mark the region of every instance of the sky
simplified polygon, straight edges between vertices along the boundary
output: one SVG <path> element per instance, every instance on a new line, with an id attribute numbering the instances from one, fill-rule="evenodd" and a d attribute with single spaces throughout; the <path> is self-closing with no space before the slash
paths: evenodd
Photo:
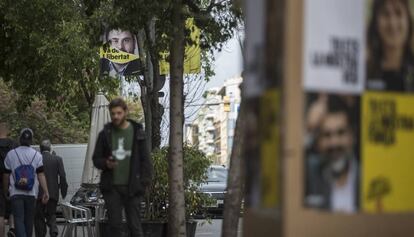
<path id="1" fill-rule="evenodd" d="M 242 58 L 241 49 L 237 38 L 235 37 L 227 42 L 224 46 L 221 52 L 215 52 L 214 70 L 215 74 L 208 82 L 203 85 L 204 90 L 200 90 L 199 99 L 193 102 L 195 104 L 202 104 L 203 100 L 201 96 L 205 90 L 215 87 L 220 87 L 224 85 L 224 81 L 227 79 L 240 76 L 242 71 Z M 167 107 L 164 112 L 163 121 L 161 125 L 162 140 L 162 145 L 165 145 L 168 141 L 169 111 L 167 103 L 168 97 L 169 83 L 167 80 L 162 91 L 164 91 L 167 97 L 160 99 L 161 103 Z M 195 106 L 191 107 L 187 107 L 185 111 L 186 117 L 185 123 L 190 123 L 195 117 L 200 106 Z"/>
<path id="2" fill-rule="evenodd" d="M 224 80 L 230 78 L 241 75 L 242 67 L 242 58 L 240 46 L 237 38 L 232 38 L 223 48 L 222 52 L 217 52 L 215 57 L 214 70 L 216 75 L 208 82 L 206 88 L 216 87 L 217 86 L 221 86 L 224 84 Z"/>

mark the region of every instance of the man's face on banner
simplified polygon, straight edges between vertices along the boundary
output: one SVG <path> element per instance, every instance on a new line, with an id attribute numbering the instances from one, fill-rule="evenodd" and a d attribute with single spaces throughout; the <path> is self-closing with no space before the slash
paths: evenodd
<path id="1" fill-rule="evenodd" d="M 345 167 L 346 162 L 350 157 L 353 152 L 353 143 L 354 143 L 352 130 L 351 129 L 346 114 L 343 112 L 338 112 L 336 113 L 330 113 L 326 114 L 321 124 L 320 130 L 319 145 L 319 150 L 324 157 L 328 159 L 328 162 L 332 165 L 332 168 L 337 169 L 338 172 L 342 171 Z"/>
<path id="2" fill-rule="evenodd" d="M 124 52 L 130 53 L 133 54 L 134 52 L 135 45 L 134 38 L 131 32 L 127 31 L 115 30 L 111 30 L 108 34 L 108 40 L 110 44 L 111 47 L 115 48 Z"/>

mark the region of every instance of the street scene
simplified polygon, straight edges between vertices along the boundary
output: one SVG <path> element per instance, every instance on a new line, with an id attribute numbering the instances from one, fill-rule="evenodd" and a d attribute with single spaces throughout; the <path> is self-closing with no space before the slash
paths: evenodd
<path id="1" fill-rule="evenodd" d="M 211 219 L 210 222 L 212 223 L 208 223 L 206 220 L 202 220 L 198 219 L 197 221 L 199 222 L 197 228 L 195 235 L 198 236 L 204 237 L 208 237 L 221 236 L 221 231 L 222 219 Z M 60 232 L 63 231 L 64 226 L 63 223 L 58 223 L 58 228 Z M 237 236 L 242 236 L 241 222 L 238 230 L 237 231 Z M 82 228 L 79 228 L 77 231 L 78 236 L 82 236 L 83 234 Z M 46 236 L 50 236 L 47 233 Z M 5 230 L 8 231 L 8 229 Z"/>
<path id="2" fill-rule="evenodd" d="M 414 236 L 414 153 L 411 145 L 414 137 L 414 0 L 75 0 L 0 0 L 0 237 L 274 237 L 350 237 L 383 237 Z"/>

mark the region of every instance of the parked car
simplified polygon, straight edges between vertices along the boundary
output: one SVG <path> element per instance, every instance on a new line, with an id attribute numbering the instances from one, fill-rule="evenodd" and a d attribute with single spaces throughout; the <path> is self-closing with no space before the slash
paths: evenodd
<path id="1" fill-rule="evenodd" d="M 224 200 L 226 192 L 227 187 L 227 183 L 228 169 L 224 166 L 217 165 L 213 165 L 208 168 L 207 174 L 208 178 L 206 183 L 202 184 L 200 188 L 201 192 L 209 195 L 215 200 L 212 204 L 207 207 L 209 213 L 221 215 L 223 213 L 224 205 Z"/>

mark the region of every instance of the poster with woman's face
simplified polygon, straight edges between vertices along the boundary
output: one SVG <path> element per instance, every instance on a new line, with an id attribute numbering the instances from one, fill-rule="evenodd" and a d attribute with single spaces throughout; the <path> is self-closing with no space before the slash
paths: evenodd
<path id="1" fill-rule="evenodd" d="M 413 26 L 413 18 L 412 14 L 414 5 L 414 1 L 410 0 L 369 0 L 367 11 L 367 32 L 366 36 L 367 40 L 367 64 L 366 68 L 367 72 L 367 76 L 366 89 L 374 91 L 414 92 L 414 79 Z"/>
<path id="2" fill-rule="evenodd" d="M 128 76 L 140 73 L 141 66 L 139 58 L 139 51 L 138 47 L 137 38 L 131 31 L 119 29 L 111 29 L 106 31 L 103 37 L 104 39 L 104 44 L 101 48 L 100 57 L 100 69 L 101 75 L 108 75 L 112 77 L 123 76 Z"/>

